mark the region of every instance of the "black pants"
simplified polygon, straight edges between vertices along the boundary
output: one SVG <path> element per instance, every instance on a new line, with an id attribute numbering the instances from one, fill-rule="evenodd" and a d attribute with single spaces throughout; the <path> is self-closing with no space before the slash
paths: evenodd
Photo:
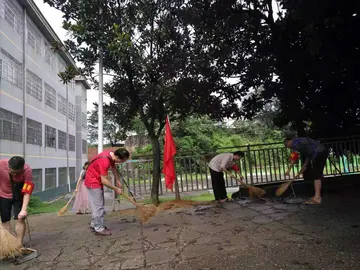
<path id="1" fill-rule="evenodd" d="M 304 172 L 303 177 L 304 175 L 304 180 L 307 181 L 322 180 L 323 178 L 323 171 L 326 164 L 326 161 L 328 157 L 328 152 L 329 151 L 326 150 L 319 152 L 316 156 L 311 162 L 308 166 L 308 167 Z"/>
<path id="2" fill-rule="evenodd" d="M 227 195 L 225 184 L 224 176 L 223 172 L 217 172 L 209 168 L 210 172 L 213 190 L 214 196 L 215 196 L 215 200 L 223 200 L 228 198 Z"/>
<path id="3" fill-rule="evenodd" d="M 1 222 L 4 223 L 10 221 L 11 217 L 11 212 L 13 207 L 14 220 L 17 220 L 22 207 L 22 201 L 18 200 L 9 199 L 0 197 L 0 206 L 1 218 Z"/>

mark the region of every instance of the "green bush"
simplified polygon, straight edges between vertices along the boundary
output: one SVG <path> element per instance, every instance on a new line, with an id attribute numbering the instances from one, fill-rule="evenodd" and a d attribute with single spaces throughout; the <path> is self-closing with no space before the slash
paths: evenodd
<path id="1" fill-rule="evenodd" d="M 31 195 L 30 200 L 28 207 L 28 211 L 30 212 L 37 208 L 41 207 L 43 204 L 42 200 L 38 197 L 36 196 L 32 196 Z"/>

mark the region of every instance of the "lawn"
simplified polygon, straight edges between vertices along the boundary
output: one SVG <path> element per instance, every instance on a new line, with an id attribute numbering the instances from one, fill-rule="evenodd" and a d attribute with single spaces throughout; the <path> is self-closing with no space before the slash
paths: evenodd
<path id="1" fill-rule="evenodd" d="M 42 202 L 40 198 L 36 197 L 31 197 L 31 200 L 29 204 L 28 211 L 29 214 L 33 214 L 52 213 L 57 212 L 65 205 L 64 201 L 60 200 L 56 201 L 50 203 Z"/>

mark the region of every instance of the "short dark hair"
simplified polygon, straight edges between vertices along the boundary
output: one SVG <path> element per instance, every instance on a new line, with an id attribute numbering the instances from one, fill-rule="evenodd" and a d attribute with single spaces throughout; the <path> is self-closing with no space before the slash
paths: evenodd
<path id="1" fill-rule="evenodd" d="M 232 155 L 236 155 L 240 157 L 244 157 L 244 155 L 245 155 L 243 151 L 236 151 L 232 153 L 234 154 Z"/>
<path id="2" fill-rule="evenodd" d="M 9 168 L 13 170 L 20 170 L 24 168 L 25 162 L 24 158 L 20 156 L 15 156 L 11 158 L 8 162 Z"/>
<path id="3" fill-rule="evenodd" d="M 127 150 L 124 148 L 121 148 L 117 149 L 114 153 L 114 155 L 121 159 L 128 159 L 130 155 L 128 151 L 129 150 Z"/>
<path id="4" fill-rule="evenodd" d="M 84 163 L 83 168 L 85 171 L 85 168 L 88 164 L 89 166 L 89 161 L 88 161 Z"/>

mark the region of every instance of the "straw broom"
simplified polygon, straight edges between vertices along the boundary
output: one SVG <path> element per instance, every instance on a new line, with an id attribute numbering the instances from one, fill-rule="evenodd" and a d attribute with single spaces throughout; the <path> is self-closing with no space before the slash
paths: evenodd
<path id="1" fill-rule="evenodd" d="M 278 197 L 282 195 L 285 192 L 295 179 L 293 179 L 291 180 L 286 182 L 280 185 L 276 191 L 276 196 L 278 196 Z"/>
<path id="2" fill-rule="evenodd" d="M 11 258 L 14 258 L 19 256 L 22 255 L 22 249 L 21 251 L 22 246 L 18 244 L 17 238 L 0 224 L 0 260 Z"/>
<path id="3" fill-rule="evenodd" d="M 155 205 L 151 205 L 145 206 L 140 204 L 136 202 L 134 198 L 127 195 L 128 194 L 123 193 L 122 196 L 123 196 L 133 204 L 134 204 L 137 210 L 137 215 L 141 223 L 144 224 L 148 223 L 151 218 L 157 214 L 158 210 L 158 209 Z"/>
<path id="4" fill-rule="evenodd" d="M 242 181 L 243 180 L 237 178 L 232 174 L 230 172 L 226 171 L 227 174 L 231 177 L 236 180 L 240 183 L 247 188 L 248 188 L 250 197 L 252 198 L 256 196 L 257 197 L 263 197 L 266 193 L 266 191 L 264 189 L 257 187 L 249 185 L 248 185 Z"/>
<path id="5" fill-rule="evenodd" d="M 75 191 L 72 196 L 65 206 L 61 208 L 58 212 L 58 216 L 60 217 L 61 216 L 65 213 L 67 212 L 67 210 L 68 206 L 74 197 L 75 197 L 76 193 Z"/>

